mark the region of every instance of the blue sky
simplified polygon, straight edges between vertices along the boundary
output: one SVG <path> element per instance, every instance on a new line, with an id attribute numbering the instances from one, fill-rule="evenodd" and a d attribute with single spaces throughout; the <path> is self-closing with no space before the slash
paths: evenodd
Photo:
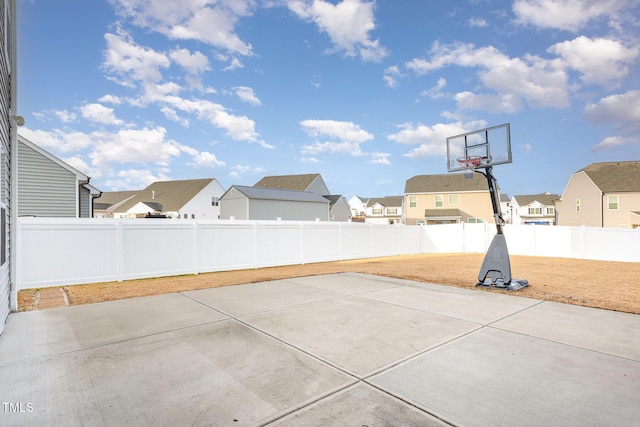
<path id="1" fill-rule="evenodd" d="M 253 185 L 265 175 L 321 173 L 332 194 L 378 197 L 403 194 L 405 181 L 414 175 L 446 173 L 446 137 L 507 122 L 511 124 L 513 163 L 493 168 L 501 189 L 509 195 L 562 192 L 571 174 L 593 162 L 640 159 L 640 3 L 636 0 L 475 0 L 446 2 L 438 0 L 152 0 L 18 0 L 18 113 L 27 119 L 19 133 L 92 177 L 91 183 L 103 191 L 142 189 L 153 181 L 214 177 L 226 188 L 234 184 Z"/>

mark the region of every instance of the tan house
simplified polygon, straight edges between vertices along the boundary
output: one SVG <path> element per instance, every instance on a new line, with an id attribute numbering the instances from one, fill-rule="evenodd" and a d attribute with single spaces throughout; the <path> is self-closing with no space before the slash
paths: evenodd
<path id="1" fill-rule="evenodd" d="M 444 224 L 465 222 L 470 223 L 495 222 L 493 216 L 493 209 L 486 177 L 476 173 L 471 179 L 464 178 L 464 174 L 456 174 L 428 175 L 418 175 L 406 180 L 405 190 L 404 211 L 407 225 L 424 224 Z"/>
<path id="2" fill-rule="evenodd" d="M 620 162 L 608 162 L 594 163 L 573 174 L 570 178 L 560 199 L 555 204 L 556 208 L 558 225 L 624 228 L 635 228 L 640 227 L 640 161 L 622 161 Z"/>

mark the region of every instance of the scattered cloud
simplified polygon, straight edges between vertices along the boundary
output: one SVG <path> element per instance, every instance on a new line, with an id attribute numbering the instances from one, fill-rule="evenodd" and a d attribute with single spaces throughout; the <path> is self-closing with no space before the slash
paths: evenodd
<path id="1" fill-rule="evenodd" d="M 474 17 L 467 20 L 466 23 L 469 27 L 478 28 L 484 28 L 488 26 L 488 23 L 484 18 L 480 17 Z"/>
<path id="2" fill-rule="evenodd" d="M 183 49 L 176 49 L 169 53 L 169 57 L 175 62 L 184 68 L 189 74 L 196 75 L 200 74 L 209 69 L 209 62 L 206 56 L 199 52 L 192 53 L 187 49 L 181 48 Z"/>
<path id="3" fill-rule="evenodd" d="M 252 88 L 244 86 L 240 86 L 234 88 L 236 94 L 242 101 L 250 104 L 256 106 L 261 106 L 261 101 L 256 96 Z"/>
<path id="4" fill-rule="evenodd" d="M 390 153 L 373 152 L 371 153 L 370 154 L 370 160 L 367 162 L 373 164 L 390 165 L 391 163 L 389 159 L 391 155 Z"/>
<path id="5" fill-rule="evenodd" d="M 398 84 L 397 78 L 402 77 L 400 70 L 400 68 L 396 65 L 385 68 L 383 79 L 388 87 L 393 88 L 397 88 Z"/>
<path id="6" fill-rule="evenodd" d="M 514 0 L 512 8 L 516 18 L 516 22 L 523 25 L 530 25 L 541 28 L 548 28 L 575 32 L 586 25 L 589 21 L 601 17 L 613 17 L 626 5 L 627 0 Z"/>
<path id="7" fill-rule="evenodd" d="M 300 123 L 307 134 L 316 140 L 312 145 L 305 145 L 302 149 L 302 154 L 308 156 L 312 156 L 325 153 L 343 153 L 355 156 L 363 155 L 360 145 L 365 142 L 373 140 L 374 136 L 362 129 L 357 125 L 351 122 L 328 120 L 305 120 Z M 330 139 L 330 141 L 319 141 L 317 139 L 322 137 Z"/>
<path id="8" fill-rule="evenodd" d="M 194 157 L 194 161 L 193 165 L 200 168 L 206 168 L 226 166 L 225 162 L 218 160 L 214 153 L 213 154 L 205 151 L 197 153 Z"/>
<path id="9" fill-rule="evenodd" d="M 610 124 L 613 128 L 615 134 L 604 139 L 592 148 L 596 151 L 603 150 L 619 146 L 634 144 L 640 144 L 640 107 L 640 90 L 631 90 L 621 94 L 611 95 L 601 99 L 596 103 L 589 103 L 585 109 L 585 113 L 588 119 L 595 124 Z"/>
<path id="10" fill-rule="evenodd" d="M 482 120 L 468 122 L 440 123 L 431 126 L 420 123 L 416 124 L 410 123 L 405 123 L 397 126 L 399 131 L 393 134 L 387 136 L 388 139 L 402 145 L 418 145 L 404 156 L 411 158 L 416 159 L 434 156 L 446 156 L 447 150 L 445 142 L 447 137 L 486 127 L 486 122 Z"/>
<path id="11" fill-rule="evenodd" d="M 83 118 L 91 122 L 96 123 L 119 126 L 124 124 L 124 121 L 116 118 L 114 111 L 114 109 L 107 107 L 97 103 L 89 103 L 91 104 L 86 104 L 80 107 L 80 111 Z"/>
<path id="12" fill-rule="evenodd" d="M 287 4 L 290 10 L 303 20 L 315 23 L 320 31 L 327 33 L 335 47 L 328 52 L 342 51 L 347 56 L 359 56 L 364 61 L 380 61 L 388 55 L 387 49 L 382 46 L 378 40 L 371 40 L 369 33 L 375 29 L 374 10 L 374 2 L 368 2 L 360 0 L 343 0 L 335 4 L 322 0 L 289 0 Z"/>

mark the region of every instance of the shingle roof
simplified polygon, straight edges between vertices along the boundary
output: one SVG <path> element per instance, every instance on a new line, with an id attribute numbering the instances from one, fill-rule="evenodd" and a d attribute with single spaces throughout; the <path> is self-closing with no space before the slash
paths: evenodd
<path id="1" fill-rule="evenodd" d="M 235 188 L 246 196 L 251 199 L 273 200 L 296 201 L 300 201 L 322 203 L 329 203 L 328 199 L 313 192 L 263 187 L 240 186 L 234 185 L 226 192 L 229 192 L 233 188 Z"/>
<path id="2" fill-rule="evenodd" d="M 536 201 L 543 205 L 548 206 L 553 205 L 555 200 L 560 199 L 560 196 L 556 194 L 542 193 L 543 194 L 531 195 L 518 195 L 514 196 L 514 197 L 520 206 L 525 206 L 530 204 Z"/>
<path id="3" fill-rule="evenodd" d="M 155 182 L 139 192 L 116 210 L 119 212 L 125 212 L 138 203 L 157 203 L 161 205 L 164 212 L 173 212 L 178 211 L 197 194 L 214 180 L 213 178 L 208 178 L 204 179 L 181 180 L 171 181 L 163 181 Z"/>
<path id="4" fill-rule="evenodd" d="M 403 205 L 403 201 L 404 197 L 402 196 L 387 196 L 380 198 L 369 198 L 367 201 L 367 206 L 372 206 L 377 203 L 383 206 L 388 207 L 400 207 Z"/>
<path id="5" fill-rule="evenodd" d="M 102 192 L 99 198 L 94 199 L 94 207 L 97 209 L 98 205 L 105 206 L 99 209 L 107 209 L 112 206 L 119 204 L 136 195 L 136 194 L 142 190 L 138 190 L 134 191 L 124 191 Z"/>
<path id="6" fill-rule="evenodd" d="M 462 173 L 453 173 L 451 174 L 429 175 L 420 175 L 412 177 L 406 181 L 405 189 L 405 193 L 434 193 L 472 191 L 488 191 L 488 185 L 486 177 L 475 172 L 471 179 L 466 179 Z"/>
<path id="7" fill-rule="evenodd" d="M 254 185 L 254 187 L 264 187 L 286 189 L 292 190 L 305 191 L 320 174 L 301 174 L 299 175 L 268 176 L 263 178 Z"/>
<path id="8" fill-rule="evenodd" d="M 640 192 L 640 161 L 623 161 L 621 162 L 608 162 L 594 163 L 582 169 L 600 190 L 606 193 L 615 192 Z"/>

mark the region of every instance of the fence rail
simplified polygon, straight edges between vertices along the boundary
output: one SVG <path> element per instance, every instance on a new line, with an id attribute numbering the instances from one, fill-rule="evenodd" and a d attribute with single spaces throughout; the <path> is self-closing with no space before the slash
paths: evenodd
<path id="1" fill-rule="evenodd" d="M 495 232 L 495 226 L 488 224 L 464 224 L 417 226 L 329 222 L 189 220 L 141 220 L 20 218 L 18 222 L 16 280 L 18 289 L 32 288 L 211 272 L 407 254 L 485 252 Z M 607 229 L 580 227 L 516 226 L 506 225 L 504 229 L 510 254 L 640 262 L 640 230 Z"/>

